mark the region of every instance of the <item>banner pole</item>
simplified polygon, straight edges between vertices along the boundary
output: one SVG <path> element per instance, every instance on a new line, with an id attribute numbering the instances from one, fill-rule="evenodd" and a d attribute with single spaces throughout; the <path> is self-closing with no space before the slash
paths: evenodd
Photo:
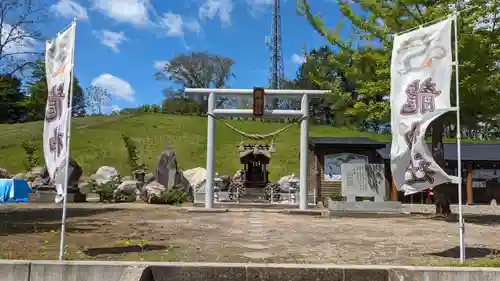
<path id="1" fill-rule="evenodd" d="M 461 138 L 460 111 L 460 96 L 459 85 L 460 87 L 459 78 L 459 70 L 458 47 L 458 28 L 457 24 L 458 14 L 457 12 L 454 19 L 454 33 L 455 63 L 454 61 L 455 69 L 455 77 L 456 109 L 456 123 L 457 129 L 456 133 L 457 145 L 457 166 L 458 188 L 458 198 L 459 228 L 460 250 L 460 263 L 463 263 L 465 259 L 465 249 L 464 232 L 463 209 L 462 203 L 463 199 L 462 190 L 462 181 Z"/>
<path id="2" fill-rule="evenodd" d="M 59 260 L 64 260 L 65 244 L 66 214 L 67 216 L 67 196 L 68 182 L 68 178 L 70 151 L 71 129 L 72 109 L 74 78 L 74 64 L 76 44 L 76 19 L 71 23 L 75 25 L 75 38 L 74 36 L 75 41 L 73 46 L 72 55 L 72 60 L 70 81 L 69 97 L 68 114 L 67 118 L 68 122 L 66 136 L 66 150 L 65 169 L 64 173 L 63 194 L 63 202 L 62 215 L 61 232 L 60 245 Z"/>

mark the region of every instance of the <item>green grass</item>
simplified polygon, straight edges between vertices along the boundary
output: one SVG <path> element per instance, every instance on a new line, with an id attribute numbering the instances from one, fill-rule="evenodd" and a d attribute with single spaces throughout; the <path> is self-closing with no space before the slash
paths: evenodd
<path id="1" fill-rule="evenodd" d="M 158 113 L 149 114 L 74 118 L 72 124 L 71 155 L 82 167 L 87 175 L 94 173 L 99 167 L 104 165 L 116 167 L 122 175 L 130 175 L 130 169 L 127 164 L 127 156 L 121 133 L 130 136 L 137 144 L 140 159 L 153 171 L 156 167 L 157 158 L 167 143 L 171 144 L 175 151 L 180 168 L 184 170 L 200 166 L 205 168 L 207 124 L 206 117 L 169 115 Z M 35 122 L 26 124 L 0 125 L 0 166 L 15 174 L 24 170 L 23 161 L 26 156 L 21 145 L 23 141 L 30 140 L 40 145 L 39 156 L 43 162 L 42 142 L 43 122 Z M 298 174 L 299 166 L 299 146 L 300 130 L 299 125 L 294 125 L 286 131 L 277 136 L 275 142 L 277 151 L 272 157 L 270 165 L 271 178 L 276 179 L 284 175 L 292 173 Z M 221 123 L 217 121 L 216 144 L 216 172 L 231 175 L 243 166 L 239 163 L 237 148 L 240 141 L 255 143 L 244 139 Z M 344 128 L 335 128 L 327 126 L 315 126 L 311 125 L 309 135 L 313 137 L 365 137 L 381 141 L 389 141 L 391 137 L 368 133 L 364 133 Z M 241 130 L 250 133 L 266 134 L 281 128 L 286 124 L 274 123 L 266 123 L 255 121 L 229 121 L 229 123 Z"/>

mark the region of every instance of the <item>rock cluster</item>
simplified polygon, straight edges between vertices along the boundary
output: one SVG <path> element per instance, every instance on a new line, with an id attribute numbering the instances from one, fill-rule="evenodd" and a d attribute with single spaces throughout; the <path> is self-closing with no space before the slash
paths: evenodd
<path id="1" fill-rule="evenodd" d="M 114 167 L 104 166 L 99 168 L 95 174 L 91 175 L 87 181 L 81 183 L 79 187 L 82 193 L 87 194 L 91 192 L 100 194 L 101 200 L 112 201 L 134 201 L 138 199 L 150 203 L 166 203 L 169 192 L 173 192 L 179 195 L 183 194 L 188 198 L 192 198 L 193 190 L 191 183 L 178 168 L 175 153 L 168 145 L 159 157 L 155 175 L 143 169 L 134 171 L 134 177 L 126 176 L 122 178 Z"/>

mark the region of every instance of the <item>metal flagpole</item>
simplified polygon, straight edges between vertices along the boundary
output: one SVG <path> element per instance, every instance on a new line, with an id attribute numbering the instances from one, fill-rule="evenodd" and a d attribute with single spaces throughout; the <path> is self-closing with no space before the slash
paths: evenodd
<path id="1" fill-rule="evenodd" d="M 67 121 L 66 146 L 67 154 L 66 152 L 65 167 L 64 175 L 63 192 L 63 198 L 62 221 L 61 230 L 60 247 L 59 260 L 64 260 L 65 244 L 64 240 L 65 236 L 66 223 L 67 203 L 68 174 L 69 166 L 70 150 L 71 130 L 72 108 L 73 93 L 74 75 L 74 65 L 76 44 L 76 17 L 72 24 L 75 24 L 75 42 L 73 46 L 72 55 L 72 60 L 70 81 L 69 100 Z"/>
<path id="2" fill-rule="evenodd" d="M 456 107 L 456 121 L 457 157 L 457 166 L 458 188 L 459 228 L 460 250 L 460 262 L 463 263 L 465 259 L 465 252 L 464 229 L 464 225 L 462 205 L 462 184 L 461 141 L 460 111 L 460 96 L 459 85 L 460 87 L 459 78 L 459 70 L 458 47 L 458 28 L 457 24 L 458 14 L 457 12 L 454 16 L 454 20 L 453 24 L 454 28 L 454 37 L 455 59 L 454 63 L 455 69 L 455 77 Z"/>

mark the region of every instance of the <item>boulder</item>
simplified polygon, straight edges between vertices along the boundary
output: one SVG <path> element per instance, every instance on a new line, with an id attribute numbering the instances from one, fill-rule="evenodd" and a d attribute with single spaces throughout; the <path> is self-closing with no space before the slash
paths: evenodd
<path id="1" fill-rule="evenodd" d="M 192 189 L 193 190 L 197 192 L 204 192 L 205 190 L 206 174 L 206 169 L 204 168 L 198 167 L 196 168 L 190 169 L 182 172 L 183 176 L 189 183 Z"/>
<path id="2" fill-rule="evenodd" d="M 171 147 L 167 145 L 164 150 L 159 157 L 156 170 L 156 181 L 165 187 L 167 190 L 171 188 L 176 184 L 175 180 L 176 180 L 178 169 L 177 162 L 175 153 Z"/>
<path id="3" fill-rule="evenodd" d="M 133 177 L 129 176 L 125 176 L 122 178 L 121 179 L 122 182 L 129 181 L 133 181 L 134 180 Z"/>
<path id="4" fill-rule="evenodd" d="M 145 176 L 144 181 L 145 183 L 149 183 L 155 180 L 155 176 L 151 173 L 147 173 Z"/>
<path id="5" fill-rule="evenodd" d="M 289 192 L 290 188 L 291 187 L 293 183 L 298 183 L 300 179 L 293 174 L 290 175 L 288 175 L 281 178 L 280 179 L 278 182 L 280 186 L 280 189 L 284 192 Z"/>
<path id="6" fill-rule="evenodd" d="M 10 178 L 10 175 L 6 169 L 2 168 L 0 168 L 0 179 L 6 179 Z"/>
<path id="7" fill-rule="evenodd" d="M 193 196 L 193 189 L 190 183 L 186 177 L 184 176 L 182 172 L 178 172 L 176 175 L 176 187 L 180 188 L 189 198 L 192 198 Z"/>
<path id="8" fill-rule="evenodd" d="M 156 181 L 152 181 L 152 182 L 143 187 L 143 189 L 141 193 L 141 198 L 146 202 L 151 203 L 157 198 L 161 197 L 161 196 L 167 189 L 160 183 Z"/>
<path id="9" fill-rule="evenodd" d="M 132 180 L 125 180 L 127 181 L 123 181 L 114 191 L 114 195 L 116 199 L 122 196 L 126 196 L 134 194 L 136 194 L 136 191 L 141 187 L 142 183 L 143 182 Z"/>
<path id="10" fill-rule="evenodd" d="M 19 173 L 15 175 L 11 178 L 13 179 L 18 180 L 24 180 L 26 179 L 26 175 L 23 173 Z"/>
<path id="11" fill-rule="evenodd" d="M 83 170 L 76 161 L 71 158 L 70 158 L 69 162 L 68 177 L 68 186 L 77 186 L 80 179 L 83 174 Z"/>
<path id="12" fill-rule="evenodd" d="M 91 194 L 93 190 L 93 186 L 91 182 L 89 181 L 82 181 L 78 183 L 79 194 L 80 193 L 86 195 Z"/>
<path id="13" fill-rule="evenodd" d="M 44 167 L 38 166 L 37 167 L 33 167 L 27 174 L 27 177 L 32 179 L 37 178 L 49 178 L 49 176 L 48 172 Z"/>
<path id="14" fill-rule="evenodd" d="M 90 178 L 98 184 L 96 185 L 101 185 L 112 181 L 116 181 L 119 179 L 119 175 L 117 171 L 114 167 L 104 166 L 103 166 L 98 169 L 96 173 L 91 176 Z"/>

